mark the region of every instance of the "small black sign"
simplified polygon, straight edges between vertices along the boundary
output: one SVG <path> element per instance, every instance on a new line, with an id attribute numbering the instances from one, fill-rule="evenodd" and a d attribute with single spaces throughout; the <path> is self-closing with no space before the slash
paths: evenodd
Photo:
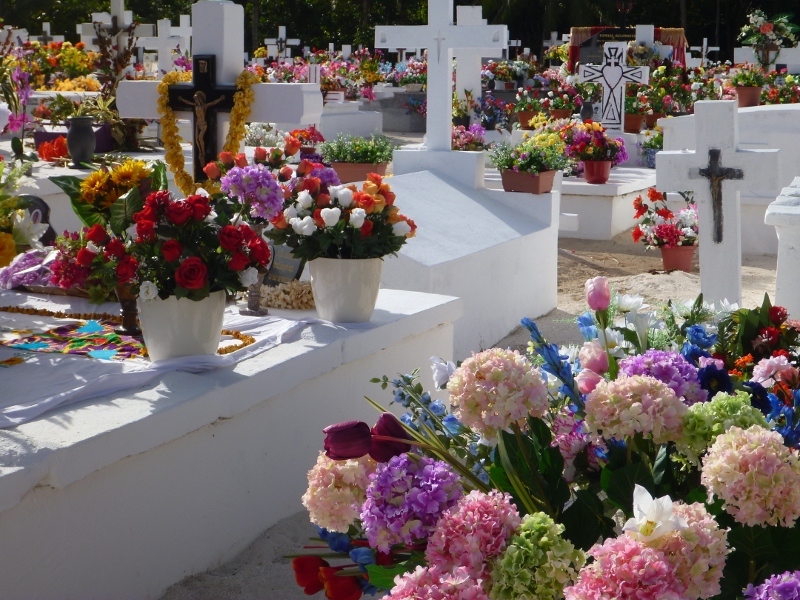
<path id="1" fill-rule="evenodd" d="M 591 37 L 581 44 L 579 54 L 579 62 L 582 64 L 602 64 L 604 44 L 607 42 L 623 41 L 628 42 L 636 39 L 636 30 L 632 29 L 612 28 L 610 27 Z"/>
<path id="2" fill-rule="evenodd" d="M 300 278 L 304 268 L 304 261 L 291 256 L 291 249 L 284 245 L 271 246 L 272 254 L 272 259 L 264 284 L 274 287 L 280 284 L 289 282 Z"/>

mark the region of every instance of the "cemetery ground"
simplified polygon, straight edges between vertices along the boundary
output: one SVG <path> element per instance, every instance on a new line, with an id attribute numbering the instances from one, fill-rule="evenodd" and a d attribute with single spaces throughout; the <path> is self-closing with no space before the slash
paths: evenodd
<path id="1" fill-rule="evenodd" d="M 608 277 L 614 289 L 621 293 L 642 295 L 647 303 L 654 307 L 670 300 L 693 300 L 701 290 L 696 256 L 692 273 L 661 271 L 661 255 L 652 251 L 645 252 L 643 246 L 632 241 L 629 230 L 608 241 L 560 239 L 558 259 L 558 308 L 536 320 L 548 341 L 560 344 L 579 343 L 583 341 L 574 322 L 574 317 L 585 310 L 584 285 L 586 279 L 597 276 Z M 213 570 L 191 576 L 169 588 L 161 600 L 298 600 L 307 597 L 295 582 L 289 559 L 283 556 L 297 552 L 316 533 L 308 520 L 308 514 L 304 510 L 281 521 L 261 535 L 234 560 Z M 765 292 L 774 298 L 776 263 L 776 255 L 743 255 L 742 266 L 743 307 L 759 306 Z M 495 345 L 525 350 L 529 338 L 527 331 L 520 327 Z M 428 386 L 427 357 L 419 357 L 423 385 Z"/>

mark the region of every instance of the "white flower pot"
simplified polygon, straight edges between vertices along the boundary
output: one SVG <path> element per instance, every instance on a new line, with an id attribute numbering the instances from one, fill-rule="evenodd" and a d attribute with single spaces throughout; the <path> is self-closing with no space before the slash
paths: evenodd
<path id="1" fill-rule="evenodd" d="M 318 258 L 308 263 L 315 304 L 320 318 L 328 321 L 346 323 L 369 322 L 376 303 L 380 284 L 383 261 L 379 258 L 363 259 L 340 259 Z"/>
<path id="2" fill-rule="evenodd" d="M 213 292 L 204 300 L 193 301 L 186 298 L 178 299 L 173 295 L 164 300 L 157 298 L 148 301 L 137 299 L 140 325 L 145 344 L 152 362 L 184 356 L 215 354 L 219 346 L 226 299 L 225 290 Z"/>

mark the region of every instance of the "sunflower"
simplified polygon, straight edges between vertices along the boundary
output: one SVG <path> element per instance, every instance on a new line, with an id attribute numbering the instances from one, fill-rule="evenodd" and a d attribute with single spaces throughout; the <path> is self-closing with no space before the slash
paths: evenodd
<path id="1" fill-rule="evenodd" d="M 84 202 L 98 206 L 104 204 L 107 196 L 113 186 L 108 172 L 104 170 L 96 170 L 90 174 L 82 182 L 80 187 L 81 191 L 81 197 Z"/>
<path id="2" fill-rule="evenodd" d="M 116 168 L 111 173 L 111 180 L 122 190 L 127 191 L 137 186 L 144 179 L 150 176 L 152 171 L 146 167 L 144 161 L 132 159 L 125 162 Z"/>
<path id="3" fill-rule="evenodd" d="M 0 267 L 4 267 L 11 263 L 11 262 L 16 255 L 16 245 L 12 235 L 4 232 L 0 232 Z"/>

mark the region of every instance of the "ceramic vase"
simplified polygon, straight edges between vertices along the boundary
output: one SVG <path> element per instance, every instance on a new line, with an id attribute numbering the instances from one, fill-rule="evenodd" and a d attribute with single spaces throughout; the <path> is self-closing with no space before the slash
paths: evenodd
<path id="1" fill-rule="evenodd" d="M 212 292 L 208 297 L 198 301 L 170 296 L 166 299 L 138 300 L 139 319 L 145 344 L 152 362 L 179 357 L 197 355 L 212 355 L 216 353 L 220 342 L 226 299 L 225 290 Z"/>
<path id="2" fill-rule="evenodd" d="M 692 268 L 692 263 L 696 246 L 678 246 L 669 248 L 661 246 L 660 249 L 662 256 L 663 267 L 665 271 L 680 270 L 680 271 L 691 272 Z"/>
<path id="3" fill-rule="evenodd" d="M 656 169 L 656 154 L 660 151 L 655 148 L 643 148 L 642 152 L 646 166 L 651 169 Z"/>
<path id="4" fill-rule="evenodd" d="M 614 161 L 607 160 L 605 161 L 584 161 L 584 178 L 587 183 L 594 184 L 603 184 L 607 182 L 610 176 L 610 171 Z"/>
<path id="5" fill-rule="evenodd" d="M 95 147 L 95 133 L 93 129 L 94 117 L 88 116 L 75 116 L 67 118 L 69 129 L 66 138 L 68 150 L 72 159 L 71 168 L 86 168 L 81 163 L 91 163 L 93 158 Z"/>
<path id="6" fill-rule="evenodd" d="M 380 284 L 383 262 L 381 258 L 359 259 L 341 259 L 317 258 L 308 263 L 314 300 L 319 317 L 327 321 L 345 323 L 355 323 L 368 322 L 371 318 L 377 299 Z"/>
<path id="7" fill-rule="evenodd" d="M 538 111 L 519 111 L 516 113 L 520 125 L 520 129 L 527 130 L 531 130 L 532 128 L 529 124 L 530 120 L 534 118 Z"/>

